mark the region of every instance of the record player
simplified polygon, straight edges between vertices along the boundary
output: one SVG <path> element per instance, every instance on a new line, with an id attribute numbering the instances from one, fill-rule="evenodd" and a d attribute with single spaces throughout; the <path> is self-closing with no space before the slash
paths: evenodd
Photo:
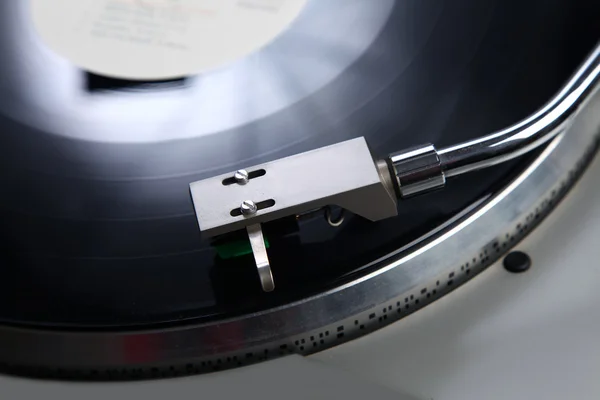
<path id="1" fill-rule="evenodd" d="M 2 278 L 0 287 L 0 364 L 7 375 L 66 380 L 131 380 L 193 376 L 209 388 L 247 372 L 257 381 L 286 368 L 299 374 L 330 376 L 329 363 L 377 381 L 368 348 L 381 356 L 404 337 L 412 344 L 402 350 L 412 357 L 443 340 L 432 334 L 470 319 L 452 304 L 462 304 L 473 312 L 510 295 L 511 288 L 533 287 L 547 243 L 560 248 L 560 229 L 584 210 L 597 217 L 597 206 L 584 198 L 597 196 L 594 161 L 600 132 L 600 6 L 587 1 L 289 0 L 117 0 L 7 1 L 0 4 L 0 149 Z M 596 218 L 577 234 L 591 258 L 599 256 L 589 239 L 600 227 Z M 420 396 L 434 393 L 408 386 L 379 383 Z M 403 356 L 392 351 L 395 358 L 380 362 L 393 370 Z M 457 316 L 447 326 L 441 308 Z M 460 328 L 452 328 L 449 336 L 459 339 Z"/>

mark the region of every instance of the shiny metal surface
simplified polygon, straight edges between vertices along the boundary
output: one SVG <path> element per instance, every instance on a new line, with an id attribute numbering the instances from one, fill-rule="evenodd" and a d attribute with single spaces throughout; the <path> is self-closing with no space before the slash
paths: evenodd
<path id="1" fill-rule="evenodd" d="M 240 207 L 241 214 L 245 216 L 250 216 L 255 214 L 258 210 L 256 203 L 251 200 L 247 200 L 243 201 Z"/>
<path id="2" fill-rule="evenodd" d="M 265 240 L 263 234 L 260 224 L 255 224 L 247 227 L 247 231 L 250 243 L 253 253 L 259 277 L 263 291 L 267 292 L 271 292 L 275 289 L 275 285 L 265 244 Z"/>
<path id="3" fill-rule="evenodd" d="M 389 179 L 382 178 L 382 173 L 374 159 L 364 137 L 362 137 L 248 168 L 250 178 L 255 171 L 259 177 L 252 179 L 245 185 L 230 185 L 228 180 L 234 174 L 227 174 L 191 183 L 190 188 L 200 229 L 205 238 L 241 229 L 248 225 L 272 221 L 284 217 L 293 216 L 330 205 L 337 205 L 372 221 L 377 221 L 398 215 L 397 204 L 393 187 L 386 186 Z M 257 208 L 242 206 L 241 215 L 231 212 L 245 201 L 252 201 Z"/>
<path id="4" fill-rule="evenodd" d="M 517 124 L 508 128 L 484 137 L 457 145 L 441 149 L 439 155 L 446 176 L 451 177 L 489 167 L 518 157 L 548 142 L 566 130 L 593 94 L 597 92 L 596 88 L 600 83 L 600 45 L 598 45 L 564 87 L 539 111 Z"/>
<path id="5" fill-rule="evenodd" d="M 226 320 L 192 326 L 129 332 L 91 332 L 36 330 L 3 326 L 0 330 L 0 360 L 9 365 L 12 371 L 50 372 L 54 375 L 81 373 L 82 378 L 114 377 L 158 376 L 165 371 L 169 374 L 208 371 L 260 361 L 292 352 L 307 354 L 336 345 L 366 332 L 379 328 L 420 308 L 463 283 L 492 263 L 523 237 L 557 204 L 575 181 L 597 148 L 600 117 L 600 98 L 596 95 L 565 133 L 555 138 L 539 157 L 509 185 L 411 246 L 411 251 L 397 250 L 372 265 L 376 268 L 342 286 L 282 307 Z"/>
<path id="6" fill-rule="evenodd" d="M 438 153 L 433 145 L 426 145 L 420 147 L 411 149 L 390 155 L 389 159 L 397 179 L 398 189 L 402 198 L 407 198 L 419 194 L 445 187 L 446 179 L 440 160 Z"/>
<path id="7" fill-rule="evenodd" d="M 234 180 L 235 178 L 237 184 L 244 185 L 248 183 L 249 181 L 249 175 L 247 171 L 245 170 L 238 170 L 234 175 Z"/>

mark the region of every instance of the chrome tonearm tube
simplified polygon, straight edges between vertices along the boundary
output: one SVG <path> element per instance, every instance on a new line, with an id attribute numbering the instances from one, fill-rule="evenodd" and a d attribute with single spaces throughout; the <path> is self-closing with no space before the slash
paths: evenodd
<path id="1" fill-rule="evenodd" d="M 373 157 L 364 138 L 355 139 L 190 184 L 192 198 L 201 232 L 206 237 L 218 236 L 242 229 L 247 230 L 263 290 L 272 291 L 275 286 L 260 224 L 286 217 L 299 215 L 332 205 L 338 206 L 372 221 L 377 221 L 397 215 L 397 199 L 411 197 L 444 187 L 448 178 L 485 168 L 514 159 L 543 145 L 566 131 L 586 104 L 600 92 L 600 46 L 599 44 L 559 93 L 539 111 L 517 124 L 498 132 L 467 142 L 439 150 L 429 144 L 402 151 L 380 160 Z"/>
<path id="2" fill-rule="evenodd" d="M 508 128 L 474 140 L 439 150 L 430 145 L 394 154 L 390 158 L 398 180 L 399 189 L 402 197 L 407 197 L 444 186 L 446 179 L 488 167 L 514 159 L 541 146 L 559 135 L 569 127 L 581 108 L 596 94 L 600 78 L 600 46 L 599 44 L 564 87 L 543 108 L 519 123 Z"/>

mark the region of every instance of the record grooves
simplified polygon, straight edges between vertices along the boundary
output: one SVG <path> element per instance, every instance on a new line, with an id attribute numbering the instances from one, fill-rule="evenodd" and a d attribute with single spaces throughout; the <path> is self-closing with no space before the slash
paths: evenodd
<path id="1" fill-rule="evenodd" d="M 23 2 L 10 0 L 0 4 L 0 128 L 0 146 L 5 154 L 0 161 L 0 230 L 3 277 L 0 283 L 0 322 L 13 325 L 92 330 L 158 326 L 213 320 L 276 307 L 332 289 L 374 260 L 413 241 L 503 185 L 530 163 L 528 159 L 458 180 L 444 192 L 401 204 L 399 218 L 374 224 L 350 216 L 340 228 L 330 227 L 321 217 L 300 222 L 298 229 L 272 235 L 270 250 L 279 288 L 270 296 L 261 292 L 250 255 L 224 261 L 200 234 L 189 195 L 189 182 L 355 137 L 365 135 L 378 155 L 430 141 L 445 145 L 477 137 L 513 123 L 539 107 L 555 92 L 597 41 L 600 7 L 584 1 L 568 1 L 386 0 L 377 8 L 369 0 L 332 0 L 312 1 L 289 29 L 262 50 L 208 73 L 173 80 L 141 81 L 115 79 L 86 72 L 46 48 L 30 28 Z"/>

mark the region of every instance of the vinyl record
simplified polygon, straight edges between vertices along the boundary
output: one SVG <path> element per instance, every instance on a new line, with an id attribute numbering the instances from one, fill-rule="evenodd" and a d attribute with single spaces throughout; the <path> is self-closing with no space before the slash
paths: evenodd
<path id="1" fill-rule="evenodd" d="M 84 40 L 94 28 L 129 42 L 138 36 L 121 30 L 135 18 L 163 8 L 163 2 L 112 0 L 85 2 L 92 11 L 76 25 L 55 26 L 66 6 L 31 0 L 5 0 L 0 3 L 0 234 L 1 243 L 0 322 L 17 325 L 96 328 L 169 324 L 220 318 L 271 308 L 328 290 L 370 270 L 364 266 L 420 237 L 495 190 L 526 165 L 528 158 L 460 179 L 443 192 L 400 204 L 399 217 L 374 224 L 350 215 L 341 227 L 332 227 L 319 217 L 275 233 L 269 250 L 278 290 L 262 294 L 251 255 L 228 260 L 220 258 L 211 243 L 200 235 L 189 193 L 190 182 L 364 135 L 376 154 L 382 155 L 427 142 L 443 146 L 474 138 L 514 123 L 539 107 L 558 89 L 597 41 L 600 6 L 586 1 L 536 0 L 305 0 L 296 13 L 252 43 L 230 51 L 203 41 L 208 50 L 224 54 L 199 58 L 194 43 L 189 45 L 195 55 L 170 61 L 171 48 L 146 49 Z M 285 0 L 257 1 L 248 3 L 285 4 Z M 82 37 L 60 41 L 69 33 Z M 41 9 L 50 20 L 39 22 Z M 224 44 L 241 41 L 222 38 Z"/>

